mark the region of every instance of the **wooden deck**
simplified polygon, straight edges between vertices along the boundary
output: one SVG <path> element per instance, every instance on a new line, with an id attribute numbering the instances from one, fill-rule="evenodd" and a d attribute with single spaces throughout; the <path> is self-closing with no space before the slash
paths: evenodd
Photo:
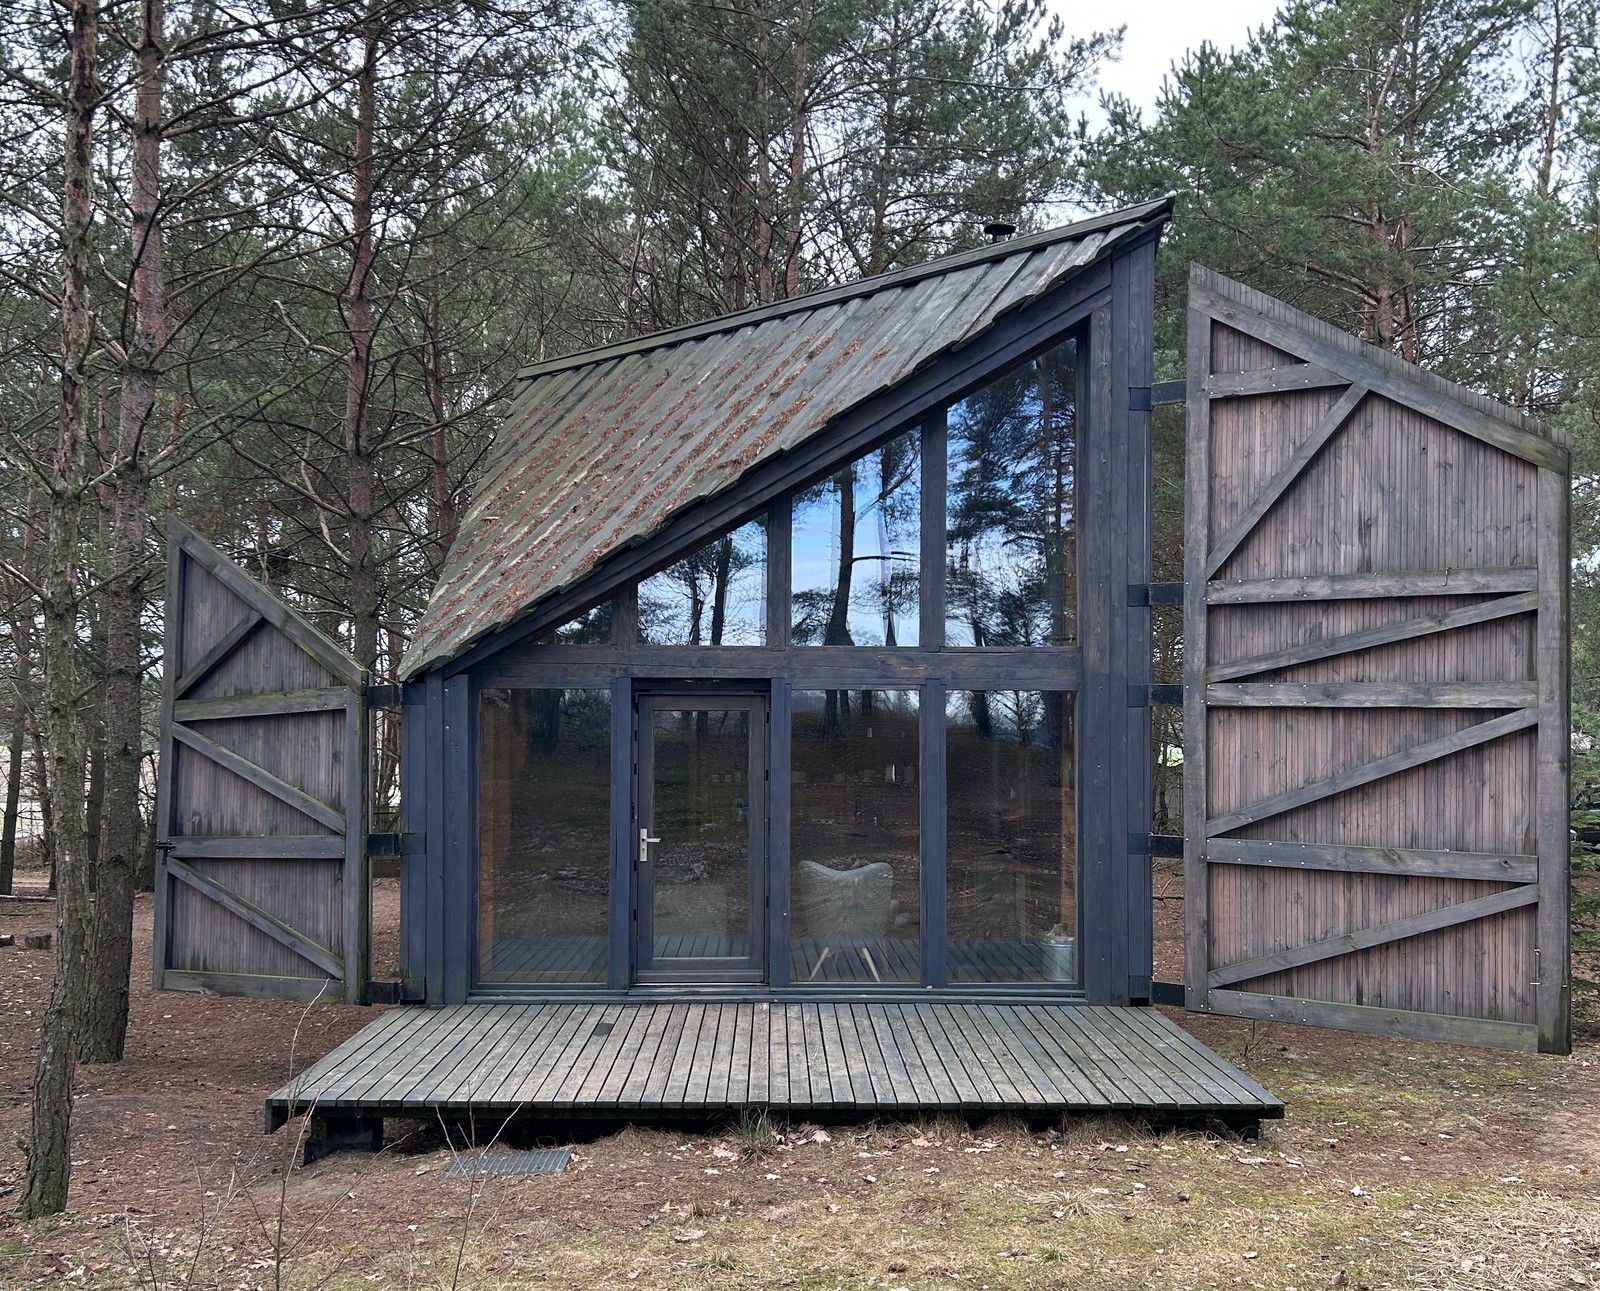
<path id="1" fill-rule="evenodd" d="M 1168 1124 L 1213 1117 L 1241 1129 L 1284 1114 L 1280 1100 L 1153 1009 L 1021 1004 L 702 1003 L 473 1004 L 436 1009 L 403 1006 L 391 1010 L 267 1098 L 267 1130 L 311 1109 L 325 1120 L 390 1116 L 599 1117 L 641 1120 L 712 1116 L 747 1107 L 844 1115 L 1013 1112 L 1036 1117 L 1123 1111 Z"/>

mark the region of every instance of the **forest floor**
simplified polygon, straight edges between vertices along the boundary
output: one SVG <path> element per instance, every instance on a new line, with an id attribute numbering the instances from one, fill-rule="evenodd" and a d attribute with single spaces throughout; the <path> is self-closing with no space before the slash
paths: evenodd
<path id="1" fill-rule="evenodd" d="M 262 1135 L 262 1100 L 289 1075 L 374 1019 L 376 1010 L 156 993 L 149 988 L 150 903 L 141 897 L 128 1057 L 118 1067 L 80 1067 L 70 1213 L 28 1225 L 15 1218 L 36 1030 L 54 962 L 49 952 L 0 947 L 0 1266 L 0 1289 L 34 1286 L 264 1288 L 468 1287 L 1123 1288 L 1527 1288 L 1600 1286 L 1600 1026 L 1586 1019 L 1572 1057 L 1520 1055 L 1177 1014 L 1178 1021 L 1286 1100 L 1289 1113 L 1254 1142 L 1148 1129 L 1109 1118 L 1039 1130 L 1016 1122 L 714 1127 L 704 1134 L 634 1129 L 578 1140 L 573 1164 L 561 1175 L 456 1182 L 442 1177 L 454 1149 L 437 1126 L 391 1121 L 384 1153 L 341 1153 L 308 1167 L 293 1165 L 299 1121 L 273 1136 Z M 392 959 L 396 885 L 377 883 L 375 965 Z M 43 903 L 16 914 L 0 907 L 0 932 L 46 931 L 54 915 Z"/>

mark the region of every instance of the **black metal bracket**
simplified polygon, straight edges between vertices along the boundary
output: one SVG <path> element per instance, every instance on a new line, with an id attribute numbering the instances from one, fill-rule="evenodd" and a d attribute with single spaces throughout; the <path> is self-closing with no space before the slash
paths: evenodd
<path id="1" fill-rule="evenodd" d="M 1128 836 L 1128 854 L 1136 856 L 1150 856 L 1168 858 L 1181 858 L 1183 854 L 1183 839 L 1178 836 L 1131 833 Z"/>
<path id="2" fill-rule="evenodd" d="M 426 852 L 426 834 L 387 832 L 368 833 L 367 840 L 367 852 L 369 856 L 397 856 L 420 855 Z"/>
<path id="3" fill-rule="evenodd" d="M 1184 585 L 1180 582 L 1159 582 L 1143 584 L 1129 584 L 1127 590 L 1129 607 L 1143 607 L 1153 605 L 1182 605 Z"/>
<path id="4" fill-rule="evenodd" d="M 369 708 L 382 708 L 387 709 L 400 708 L 402 704 L 402 686 L 383 684 L 367 686 L 364 695 L 365 705 Z"/>
<path id="5" fill-rule="evenodd" d="M 390 1005 L 400 1003 L 402 996 L 402 984 L 398 981 L 388 980 L 370 981 L 366 983 L 364 998 L 367 1004 L 379 1004 Z"/>
<path id="6" fill-rule="evenodd" d="M 1159 406 L 1185 403 L 1187 398 L 1187 382 L 1182 380 L 1155 383 L 1151 390 L 1153 404 Z"/>
<path id="7" fill-rule="evenodd" d="M 1157 981 L 1152 981 L 1150 985 L 1150 1000 L 1153 1005 L 1185 1006 L 1185 989 L 1182 984 Z"/>
<path id="8" fill-rule="evenodd" d="M 1148 386 L 1135 386 L 1129 388 L 1129 410 L 1147 412 L 1152 410 L 1152 389 Z"/>
<path id="9" fill-rule="evenodd" d="M 1182 686 L 1170 684 L 1145 685 L 1141 684 L 1130 684 L 1127 688 L 1127 702 L 1129 708 L 1141 708 L 1155 706 L 1181 707 L 1184 703 Z"/>

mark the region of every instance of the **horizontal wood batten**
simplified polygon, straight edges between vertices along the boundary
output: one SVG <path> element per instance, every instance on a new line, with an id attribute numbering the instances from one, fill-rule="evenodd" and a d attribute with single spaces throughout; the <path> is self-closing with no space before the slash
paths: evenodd
<path id="1" fill-rule="evenodd" d="M 1207 583 L 1205 599 L 1208 605 L 1230 605 L 1302 600 L 1329 600 L 1511 593 L 1537 591 L 1537 570 L 1530 568 L 1466 570 L 1423 570 L 1408 572 L 1315 576 L 1252 580 L 1220 580 Z"/>
<path id="2" fill-rule="evenodd" d="M 352 700 L 352 693 L 347 687 L 327 687 L 274 694 L 254 694 L 191 700 L 177 700 L 172 707 L 175 721 L 186 722 L 260 716 L 273 716 L 343 709 Z"/>
<path id="3" fill-rule="evenodd" d="M 174 721 L 171 726 L 172 738 L 320 823 L 332 829 L 343 831 L 346 822 L 342 813 L 275 776 L 247 758 Z"/>
<path id="4" fill-rule="evenodd" d="M 1409 749 L 1253 804 L 1249 807 L 1206 821 L 1207 836 L 1215 836 L 1323 799 L 1536 725 L 1538 718 L 1536 710 L 1524 709 L 1473 725 L 1450 735 L 1422 743 Z"/>
<path id="5" fill-rule="evenodd" d="M 1212 989 L 1313 964 L 1320 961 L 1440 930 L 1537 903 L 1538 891 L 1536 885 L 1529 884 L 1472 900 L 1448 905 L 1401 919 L 1375 925 L 1335 937 L 1216 968 L 1208 974 L 1207 983 Z"/>
<path id="6" fill-rule="evenodd" d="M 1189 1005 L 1199 1010 L 1273 1021 L 1337 1028 L 1373 1034 L 1402 1036 L 1419 1040 L 1489 1047 L 1526 1052 L 1537 1052 L 1539 1041 L 1537 1026 L 1527 1023 L 1388 1009 L 1372 1006 L 1288 998 L 1252 992 L 1212 990 L 1206 1002 Z"/>
<path id="7" fill-rule="evenodd" d="M 268 838 L 183 836 L 172 838 L 164 848 L 171 856 L 188 859 L 205 858 L 228 859 L 344 859 L 347 845 L 344 835 L 282 835 Z"/>
<path id="8" fill-rule="evenodd" d="M 1421 683 L 1315 682 L 1311 683 L 1220 683 L 1207 686 L 1206 703 L 1215 706 L 1290 707 L 1425 707 L 1502 709 L 1531 707 L 1536 700 L 1536 688 L 1533 682 L 1499 683 L 1440 682 Z"/>
<path id="9" fill-rule="evenodd" d="M 221 883 L 194 869 L 185 862 L 169 856 L 166 868 L 171 876 L 198 891 L 256 929 L 291 949 L 296 954 L 333 977 L 342 977 L 346 968 L 342 958 L 286 924 L 273 915 Z"/>
<path id="10" fill-rule="evenodd" d="M 1214 373 L 1201 380 L 1201 390 L 1212 399 L 1223 399 L 1351 384 L 1348 377 L 1316 364 L 1299 363 L 1232 373 Z"/>
<path id="11" fill-rule="evenodd" d="M 1313 641 L 1267 654 L 1213 665 L 1206 670 L 1207 682 L 1219 682 L 1316 661 L 1538 610 L 1538 592 L 1528 591 L 1445 612 L 1420 616 L 1385 626 Z"/>
<path id="12" fill-rule="evenodd" d="M 603 685 L 613 678 L 626 676 L 642 680 L 680 680 L 687 674 L 706 680 L 761 682 L 780 677 L 799 687 L 814 689 L 841 686 L 891 688 L 942 679 L 950 688 L 1080 690 L 1083 675 L 1082 652 L 1077 649 L 1042 649 L 1034 651 L 944 651 L 922 650 L 885 651 L 828 648 L 776 650 L 758 648 L 697 651 L 691 660 L 682 652 L 657 652 L 641 657 L 600 647 L 592 650 L 561 649 L 560 656 L 515 649 L 495 658 L 476 674 L 481 687 L 523 687 Z"/>
<path id="13" fill-rule="evenodd" d="M 340 981 L 333 979 L 296 978 L 247 974 L 217 973 L 167 968 L 164 972 L 160 989 L 176 990 L 225 996 L 310 1002 L 342 999 L 343 988 Z"/>
<path id="14" fill-rule="evenodd" d="M 1537 879 L 1537 857 L 1532 855 L 1500 855 L 1473 852 L 1373 847 L 1248 839 L 1213 839 L 1207 844 L 1206 860 L 1211 863 L 1277 868 L 1390 874 L 1407 876 L 1532 883 Z"/>

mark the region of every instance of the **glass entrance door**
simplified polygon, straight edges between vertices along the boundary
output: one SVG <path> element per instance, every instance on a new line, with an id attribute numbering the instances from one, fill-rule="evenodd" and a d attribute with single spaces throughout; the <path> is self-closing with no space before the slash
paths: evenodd
<path id="1" fill-rule="evenodd" d="M 766 833 L 766 699 L 758 694 L 642 694 L 636 704 L 637 765 L 634 800 L 634 978 L 640 982 L 764 981 Z"/>

